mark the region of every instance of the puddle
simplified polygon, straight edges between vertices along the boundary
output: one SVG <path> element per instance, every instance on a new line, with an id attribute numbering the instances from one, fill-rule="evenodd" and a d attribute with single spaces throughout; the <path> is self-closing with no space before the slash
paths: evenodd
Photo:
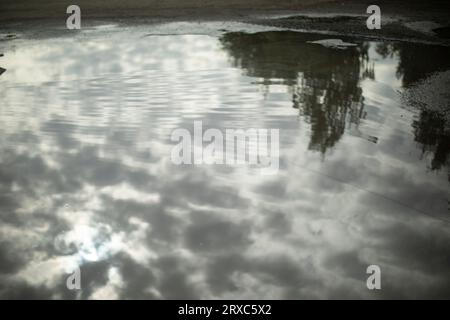
<path id="1" fill-rule="evenodd" d="M 0 77 L 0 298 L 205 298 L 262 299 L 332 298 L 449 298 L 450 290 L 449 136 L 440 118 L 402 103 L 400 92 L 437 72 L 449 70 L 449 48 L 394 42 L 368 42 L 355 39 L 340 39 L 356 45 L 339 50 L 307 42 L 327 38 L 293 32 L 236 32 L 214 35 L 171 35 L 146 37 L 149 28 L 131 27 L 124 30 L 78 32 L 75 38 L 20 39 L 14 47 L 2 49 L 1 66 L 9 70 Z M 263 176 L 245 166 L 209 165 L 172 165 L 170 133 L 177 128 L 192 129 L 194 119 L 211 128 L 278 128 L 280 132 L 280 169 L 277 175 Z M 373 264 L 381 266 L 383 290 L 375 292 L 366 289 L 366 267 Z M 70 291 L 64 286 L 72 266 L 80 266 L 82 291 Z"/>

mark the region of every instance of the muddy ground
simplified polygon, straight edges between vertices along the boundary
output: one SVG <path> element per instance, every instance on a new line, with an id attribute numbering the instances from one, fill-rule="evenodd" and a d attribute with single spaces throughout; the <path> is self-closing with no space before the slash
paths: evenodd
<path id="1" fill-rule="evenodd" d="M 79 0 L 75 3 L 81 7 L 83 22 L 88 23 L 94 20 L 105 20 L 119 23 L 125 19 L 127 24 L 132 20 L 149 23 L 160 23 L 176 21 L 199 21 L 212 20 L 245 22 L 262 25 L 317 32 L 352 35 L 373 38 L 381 38 L 430 42 L 449 44 L 450 24 L 448 16 L 449 8 L 448 1 L 436 0 L 426 1 L 382 0 L 374 1 L 364 0 L 360 1 L 352 0 L 337 1 L 315 0 L 249 0 L 245 1 L 235 0 L 183 0 L 154 1 L 150 0 L 109 1 L 101 0 Z M 69 0 L 56 1 L 5 0 L 0 2 L 0 31 L 9 32 L 17 31 L 30 25 L 63 24 L 67 16 L 66 7 L 74 2 Z M 368 16 L 366 10 L 369 4 L 376 4 L 381 7 L 382 19 L 382 30 L 368 30 L 365 22 Z"/>

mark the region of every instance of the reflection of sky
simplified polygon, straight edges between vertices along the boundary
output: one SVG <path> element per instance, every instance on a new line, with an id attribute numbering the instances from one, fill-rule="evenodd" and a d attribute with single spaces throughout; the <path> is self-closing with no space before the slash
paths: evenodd
<path id="1" fill-rule="evenodd" d="M 75 39 L 65 37 L 42 40 L 21 40 L 17 46 L 6 51 L 1 65 L 8 70 L 0 77 L 0 182 L 0 298 L 75 298 L 65 287 L 66 272 L 81 265 L 82 287 L 81 298 L 246 298 L 449 297 L 450 286 L 449 261 L 450 229 L 444 219 L 448 212 L 448 182 L 444 173 L 429 171 L 411 132 L 412 113 L 400 107 L 396 93 L 401 83 L 395 76 L 396 57 L 383 59 L 370 49 L 369 54 L 375 65 L 375 80 L 361 80 L 367 116 L 324 155 L 308 149 L 310 125 L 298 119 L 298 111 L 292 108 L 292 90 L 276 80 L 268 88 L 233 66 L 217 38 L 206 36 L 142 36 L 140 28 L 119 32 L 80 33 Z M 195 119 L 202 119 L 206 127 L 219 128 L 280 127 L 281 153 L 280 172 L 273 176 L 262 176 L 249 168 L 220 166 L 178 167 L 170 163 L 170 131 L 178 127 L 191 128 Z M 383 289 L 378 293 L 365 288 L 366 267 L 371 264 L 381 265 Z M 370 142 L 363 136 L 376 136 L 378 143 Z"/>

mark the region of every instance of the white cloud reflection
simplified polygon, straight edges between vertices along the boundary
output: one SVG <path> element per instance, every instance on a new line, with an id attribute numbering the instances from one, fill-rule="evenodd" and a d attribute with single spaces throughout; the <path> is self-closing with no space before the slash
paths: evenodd
<path id="1" fill-rule="evenodd" d="M 367 115 L 357 128 L 349 128 L 340 140 L 324 154 L 310 149 L 312 124 L 298 119 L 298 110 L 291 108 L 293 88 L 273 77 L 274 85 L 262 85 L 263 78 L 245 74 L 230 63 L 230 58 L 216 36 L 162 36 L 142 37 L 146 30 L 132 29 L 123 31 L 81 34 L 75 39 L 62 37 L 42 40 L 23 40 L 15 50 L 6 51 L 0 93 L 1 224 L 0 229 L 0 297 L 115 299 L 120 298 L 384 298 L 449 297 L 450 275 L 448 270 L 450 231 L 447 223 L 440 220 L 447 212 L 448 180 L 443 172 L 428 172 L 411 131 L 412 113 L 401 108 L 394 91 L 387 86 L 400 85 L 391 72 L 395 59 L 375 59 L 376 80 L 362 80 L 360 84 Z M 192 128 L 193 119 L 201 119 L 211 128 L 281 127 L 281 166 L 279 176 L 267 177 L 249 169 L 217 166 L 177 167 L 170 163 L 170 131 L 177 127 Z M 365 288 L 366 266 L 377 263 L 383 270 L 383 291 L 375 293 Z M 66 272 L 75 265 L 81 266 L 82 291 L 79 297 L 65 288 Z M 368 135 L 378 137 L 377 145 L 363 138 Z M 433 213 L 433 218 L 410 209 Z"/>

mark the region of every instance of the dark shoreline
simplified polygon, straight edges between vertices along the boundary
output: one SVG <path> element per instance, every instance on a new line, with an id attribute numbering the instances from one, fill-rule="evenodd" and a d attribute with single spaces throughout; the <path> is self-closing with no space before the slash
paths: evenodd
<path id="1" fill-rule="evenodd" d="M 411 1 L 383 0 L 377 2 L 381 9 L 382 17 L 382 30 L 369 30 L 366 26 L 366 7 L 373 2 L 367 0 L 361 1 L 350 0 L 342 1 L 281 1 L 274 5 L 273 1 L 261 0 L 253 0 L 242 3 L 235 1 L 225 3 L 221 1 L 210 1 L 208 6 L 200 5 L 202 1 L 194 0 L 184 2 L 177 7 L 173 7 L 177 1 L 168 1 L 164 5 L 151 1 L 133 0 L 124 5 L 117 1 L 108 2 L 80 0 L 78 3 L 82 11 L 82 24 L 87 27 L 107 23 L 114 23 L 120 25 L 147 24 L 161 24 L 173 22 L 204 22 L 213 21 L 240 22 L 312 33 L 320 33 L 339 36 L 350 36 L 378 40 L 401 40 L 433 44 L 450 45 L 449 31 L 450 25 L 446 8 L 450 5 L 444 1 L 434 0 L 425 2 L 415 0 Z M 0 33 L 18 33 L 35 29 L 35 33 L 53 33 L 52 29 L 64 27 L 67 15 L 64 10 L 69 1 L 46 2 L 41 9 L 36 3 L 23 0 L 19 0 L 6 4 L 0 4 Z M 440 26 L 439 32 L 428 33 L 406 27 L 408 22 L 431 22 Z M 260 3 L 260 6 L 252 8 L 248 5 Z"/>
<path id="2" fill-rule="evenodd" d="M 375 2 L 368 0 L 345 0 L 341 1 L 331 0 L 249 0 L 245 1 L 237 0 L 183 0 L 167 0 L 163 2 L 152 0 L 129 0 L 125 2 L 118 0 L 107 1 L 103 0 L 78 0 L 75 4 L 81 8 L 83 17 L 90 18 L 152 18 L 181 19 L 236 18 L 247 18 L 257 15 L 287 14 L 291 13 L 298 14 L 360 15 L 366 15 L 366 8 L 373 3 L 379 6 L 384 17 L 399 17 L 415 20 L 419 19 L 428 20 L 444 23 L 448 23 L 448 10 L 450 6 L 447 0 L 431 0 L 427 1 L 415 0 L 379 0 Z M 3 0 L 0 4 L 0 23 L 15 22 L 21 22 L 31 19 L 63 19 L 66 15 L 66 8 L 75 3 L 69 0 L 51 0 L 43 2 L 32 0 Z"/>

